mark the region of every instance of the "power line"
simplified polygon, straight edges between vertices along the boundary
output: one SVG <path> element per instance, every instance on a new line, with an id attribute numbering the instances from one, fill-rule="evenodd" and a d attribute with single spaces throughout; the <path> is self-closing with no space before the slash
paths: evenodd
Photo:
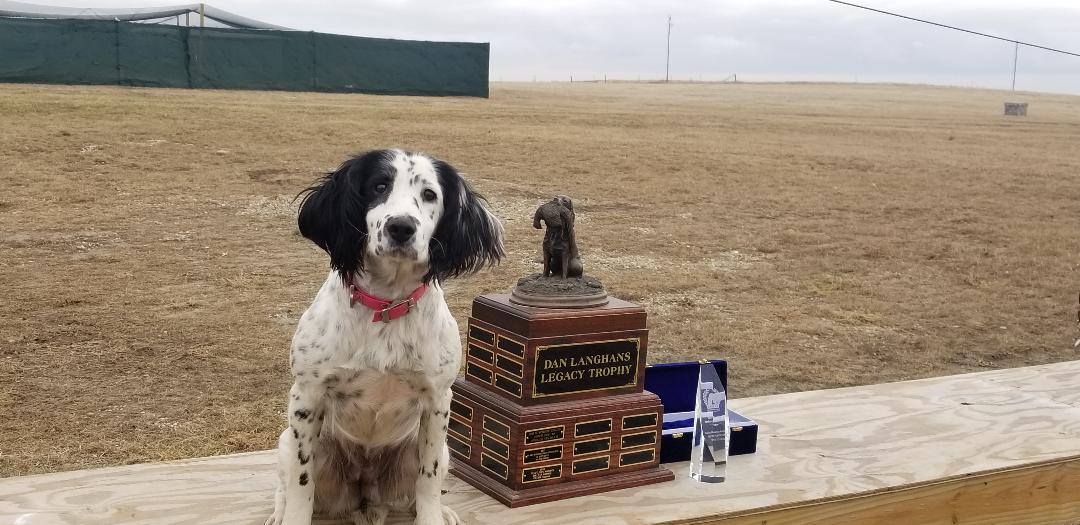
<path id="1" fill-rule="evenodd" d="M 905 19 L 950 29 L 999 40 L 1030 47 L 1063 54 L 1080 57 L 1080 53 L 1072 52 L 1008 38 L 979 32 L 923 19 L 908 16 L 839 0 L 827 0 L 834 3 L 845 5 L 862 9 Z"/>

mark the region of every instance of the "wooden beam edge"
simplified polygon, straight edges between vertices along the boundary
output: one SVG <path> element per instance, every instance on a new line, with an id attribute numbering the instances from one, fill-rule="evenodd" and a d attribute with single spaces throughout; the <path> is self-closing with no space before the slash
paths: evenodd
<path id="1" fill-rule="evenodd" d="M 958 492 L 981 483 L 985 488 L 996 479 L 1023 478 L 1035 478 L 1061 469 L 1063 475 L 1052 482 L 1052 490 L 1068 498 L 1066 515 L 1052 518 L 1043 514 L 1033 514 L 1030 521 L 1009 521 L 1012 525 L 1056 523 L 1049 518 L 1068 525 L 1080 525 L 1080 454 L 1068 457 L 1031 463 L 1020 466 L 976 472 L 924 482 L 901 485 L 868 491 L 852 495 L 822 498 L 789 505 L 773 505 L 747 511 L 738 511 L 722 515 L 659 522 L 655 525 L 809 525 L 839 523 L 836 519 L 842 517 L 860 522 L 885 523 L 916 523 L 916 521 L 892 521 L 885 515 L 876 517 L 851 514 L 860 508 L 875 507 L 870 501 L 877 499 L 892 500 L 892 505 L 919 502 L 926 497 L 948 492 Z M 962 521 L 953 513 L 944 521 L 917 521 L 926 524 L 939 522 L 953 524 L 997 523 L 1001 520 L 979 521 Z M 965 504 L 961 494 L 949 498 L 952 503 Z M 1013 505 L 1005 505 L 1015 510 L 1025 511 L 1026 507 L 1017 508 Z M 816 514 L 822 521 L 807 519 Z M 1000 492 L 1000 488 L 995 487 L 992 492 Z M 835 507 L 831 513 L 825 509 Z M 1037 505 L 1029 499 L 1033 507 Z"/>

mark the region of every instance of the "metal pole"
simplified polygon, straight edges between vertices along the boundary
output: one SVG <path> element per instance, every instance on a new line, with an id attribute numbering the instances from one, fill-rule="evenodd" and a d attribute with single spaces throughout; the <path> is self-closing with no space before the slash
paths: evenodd
<path id="1" fill-rule="evenodd" d="M 1016 75 L 1017 70 L 1018 52 L 1018 47 L 1019 43 L 1014 41 L 1014 64 L 1012 80 L 1012 91 L 1015 91 Z"/>
<path id="2" fill-rule="evenodd" d="M 200 2 L 199 6 L 200 24 L 200 28 L 204 27 L 204 10 L 205 4 Z"/>
<path id="3" fill-rule="evenodd" d="M 670 40 L 672 23 L 671 20 L 671 15 L 668 16 L 667 33 L 667 53 L 665 76 L 665 82 L 670 82 Z"/>

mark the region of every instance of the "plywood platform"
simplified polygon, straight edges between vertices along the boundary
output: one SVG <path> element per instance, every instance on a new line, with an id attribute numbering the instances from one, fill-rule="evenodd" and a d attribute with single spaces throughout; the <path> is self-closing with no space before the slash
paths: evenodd
<path id="1" fill-rule="evenodd" d="M 470 525 L 571 524 L 743 524 L 796 525 L 854 523 L 922 524 L 1080 524 L 1080 360 L 1057 364 L 869 386 L 732 400 L 733 407 L 759 421 L 761 432 L 757 454 L 731 458 L 728 483 L 706 486 L 687 479 L 685 465 L 672 465 L 678 477 L 673 482 L 509 510 L 456 478 L 449 479 L 445 499 Z M 261 524 L 272 508 L 274 454 L 263 452 L 136 466 L 0 479 L 0 524 Z M 393 523 L 409 523 L 408 516 L 395 516 Z"/>

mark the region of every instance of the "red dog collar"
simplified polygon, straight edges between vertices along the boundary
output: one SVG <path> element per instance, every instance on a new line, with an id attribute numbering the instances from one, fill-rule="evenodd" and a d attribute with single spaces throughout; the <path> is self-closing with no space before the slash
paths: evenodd
<path id="1" fill-rule="evenodd" d="M 350 307 L 358 302 L 375 311 L 373 322 L 380 322 L 388 323 L 393 320 L 404 316 L 416 307 L 417 303 L 427 290 L 427 283 L 423 283 L 405 299 L 398 301 L 392 301 L 373 296 L 365 292 L 354 285 L 350 285 L 351 296 Z"/>

